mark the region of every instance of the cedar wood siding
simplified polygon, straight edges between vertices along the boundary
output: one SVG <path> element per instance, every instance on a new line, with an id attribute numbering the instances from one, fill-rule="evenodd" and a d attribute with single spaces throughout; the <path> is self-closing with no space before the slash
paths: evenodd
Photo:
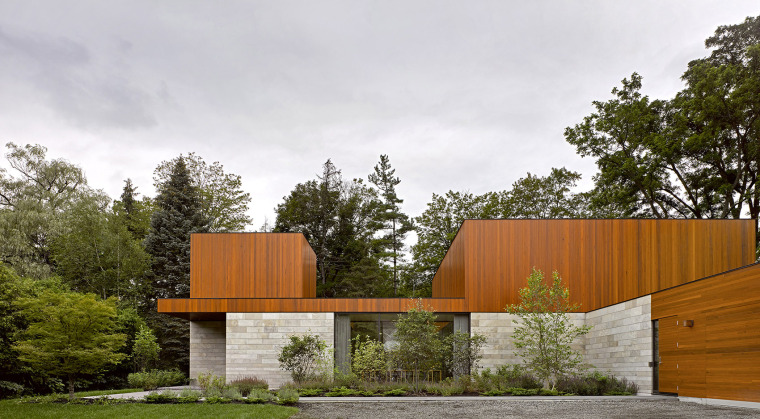
<path id="1" fill-rule="evenodd" d="M 542 270 L 548 278 L 556 269 L 570 291 L 571 301 L 581 303 L 580 312 L 587 312 L 650 294 L 657 291 L 753 263 L 755 256 L 755 222 L 751 220 L 661 220 L 642 219 L 608 220 L 465 220 L 433 279 L 433 297 L 458 297 L 464 292 L 467 312 L 502 312 L 507 305 L 519 303 L 519 288 L 524 287 L 533 267 Z"/>
<path id="2" fill-rule="evenodd" d="M 677 392 L 679 396 L 760 402 L 760 263 L 734 270 L 652 294 L 652 319 L 660 319 L 660 355 L 664 364 L 671 367 L 660 373 L 671 391 Z M 693 327 L 683 327 L 684 320 L 693 320 Z"/>

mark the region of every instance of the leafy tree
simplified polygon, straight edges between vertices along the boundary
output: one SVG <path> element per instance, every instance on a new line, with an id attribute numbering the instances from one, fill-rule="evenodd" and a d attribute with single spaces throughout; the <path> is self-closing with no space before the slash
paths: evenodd
<path id="1" fill-rule="evenodd" d="M 552 168 L 549 176 L 541 177 L 530 174 L 514 183 L 511 190 L 501 193 L 506 196 L 506 204 L 499 205 L 502 218 L 552 219 L 563 218 L 578 218 L 586 215 L 584 197 L 583 195 L 574 193 L 571 190 L 581 178 L 580 173 L 570 171 L 564 168 Z"/>
<path id="2" fill-rule="evenodd" d="M 0 260 L 17 271 L 20 275 L 35 278 L 44 278 L 51 274 L 51 257 L 50 246 L 51 240 L 65 230 L 66 226 L 59 216 L 83 195 L 87 195 L 91 192 L 81 169 L 61 159 L 50 160 L 46 159 L 47 148 L 39 145 L 26 145 L 22 147 L 12 143 L 7 143 L 8 152 L 6 158 L 17 177 L 10 175 L 6 169 L 0 167 L 0 234 L 3 238 L 0 242 Z"/>
<path id="3" fill-rule="evenodd" d="M 94 196 L 90 198 L 81 199 L 62 215 L 62 219 L 68 225 L 67 231 L 54 239 L 52 245 L 52 258 L 56 265 L 56 273 L 75 291 L 86 293 L 95 293 L 104 299 L 114 295 L 122 304 L 136 307 L 147 291 L 146 277 L 149 271 L 149 258 L 143 249 L 139 241 L 135 240 L 116 215 L 106 212 L 108 198 L 104 196 Z"/>
<path id="4" fill-rule="evenodd" d="M 395 187 L 400 183 L 400 179 L 394 176 L 396 169 L 392 169 L 387 155 L 381 155 L 379 163 L 374 168 L 374 172 L 368 176 L 368 180 L 379 190 L 382 201 L 377 214 L 378 222 L 382 224 L 382 229 L 387 232 L 381 239 L 381 246 L 382 250 L 378 257 L 382 260 L 390 260 L 392 264 L 393 288 L 393 295 L 398 296 L 399 274 L 398 263 L 403 260 L 404 240 L 408 232 L 414 228 L 409 216 L 401 212 L 399 205 L 404 202 L 396 194 Z"/>
<path id="5" fill-rule="evenodd" d="M 132 354 L 134 363 L 139 370 L 143 372 L 155 362 L 158 358 L 160 350 L 160 347 L 152 330 L 145 326 L 142 326 L 136 336 L 134 342 Z"/>
<path id="6" fill-rule="evenodd" d="M 290 372 L 294 381 L 298 383 L 315 378 L 318 368 L 324 361 L 326 357 L 325 352 L 327 348 L 325 341 L 318 336 L 308 333 L 302 336 L 293 335 L 289 337 L 289 343 L 281 348 L 278 360 L 282 369 Z"/>
<path id="7" fill-rule="evenodd" d="M 415 306 L 399 316 L 394 323 L 396 328 L 395 335 L 397 345 L 391 352 L 391 358 L 400 369 L 413 371 L 416 386 L 418 391 L 421 377 L 419 373 L 441 368 L 441 359 L 444 354 L 444 344 L 435 322 L 437 317 L 434 312 L 425 308 L 419 299 Z"/>
<path id="8" fill-rule="evenodd" d="M 154 181 L 157 189 L 168 182 L 178 161 L 182 160 L 187 167 L 192 184 L 198 191 L 201 204 L 200 213 L 209 220 L 209 232 L 219 232 L 242 231 L 253 221 L 246 213 L 251 199 L 250 194 L 242 191 L 242 181 L 239 175 L 224 172 L 223 166 L 218 162 L 208 164 L 199 156 L 192 152 L 185 156 L 180 156 L 172 160 L 161 162 L 154 172 Z"/>
<path id="9" fill-rule="evenodd" d="M 116 352 L 124 344 L 125 336 L 112 332 L 116 315 L 116 300 L 99 301 L 93 294 L 45 291 L 36 298 L 24 298 L 19 300 L 18 305 L 31 321 L 22 338 L 13 346 L 19 353 L 19 359 L 38 369 L 55 376 L 63 376 L 67 377 L 70 398 L 74 398 L 74 385 L 76 377 L 82 374 L 96 374 L 109 364 L 117 364 L 125 356 Z"/>
<path id="10" fill-rule="evenodd" d="M 415 227 L 418 237 L 417 243 L 411 247 L 414 262 L 412 284 L 419 296 L 429 296 L 432 291 L 432 280 L 437 269 L 451 245 L 463 221 L 467 219 L 495 218 L 494 203 L 498 198 L 496 194 L 491 193 L 478 196 L 468 192 L 458 192 L 450 191 L 442 196 L 434 194 L 425 211 L 419 216 L 414 219 Z"/>
<path id="11" fill-rule="evenodd" d="M 511 314 L 518 316 L 520 320 L 513 320 L 517 324 L 512 335 L 515 345 L 524 362 L 536 375 L 542 381 L 545 388 L 554 389 L 557 381 L 561 376 L 580 366 L 582 362 L 582 353 L 570 347 L 576 338 L 584 335 L 590 331 L 590 326 L 577 327 L 572 324 L 567 313 L 578 309 L 579 305 L 569 304 L 569 290 L 563 286 L 561 277 L 555 270 L 551 284 L 547 284 L 541 271 L 534 268 L 527 280 L 527 287 L 519 289 L 521 304 L 507 306 L 506 310 Z"/>
<path id="12" fill-rule="evenodd" d="M 625 216 L 667 218 L 738 218 L 746 215 L 755 220 L 760 212 L 760 188 L 758 184 L 758 166 L 760 159 L 760 96 L 756 94 L 760 89 L 760 17 L 749 17 L 741 24 L 718 27 L 714 35 L 706 40 L 706 47 L 714 49 L 710 56 L 690 62 L 682 78 L 686 87 L 671 100 L 652 100 L 641 94 L 642 78 L 636 73 L 622 82 L 622 87 L 612 89 L 614 98 L 605 102 L 593 101 L 596 110 L 579 124 L 566 129 L 565 136 L 581 155 L 595 157 L 599 172 L 595 177 L 595 191 L 590 195 L 592 207 L 608 206 Z"/>
<path id="13" fill-rule="evenodd" d="M 378 297 L 387 295 L 387 276 L 379 266 L 379 249 L 374 237 L 381 225 L 377 220 L 379 201 L 373 189 L 367 188 L 359 178 L 349 182 L 344 181 L 339 170 L 328 160 L 323 166 L 323 173 L 317 179 L 298 184 L 276 209 L 277 215 L 274 232 L 302 232 L 316 253 L 317 262 L 317 294 L 322 297 L 351 296 Z"/>

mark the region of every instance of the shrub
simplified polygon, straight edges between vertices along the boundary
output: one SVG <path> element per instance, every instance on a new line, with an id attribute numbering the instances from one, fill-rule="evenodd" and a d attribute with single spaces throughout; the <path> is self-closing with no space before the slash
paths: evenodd
<path id="1" fill-rule="evenodd" d="M 361 393 L 359 391 L 345 387 L 335 387 L 329 392 L 325 393 L 325 396 L 330 397 L 344 397 L 357 396 Z"/>
<path id="2" fill-rule="evenodd" d="M 245 400 L 246 403 L 251 403 L 256 404 L 265 403 L 273 400 L 274 396 L 268 391 L 260 388 L 253 388 Z"/>
<path id="3" fill-rule="evenodd" d="M 214 390 L 219 391 L 220 395 L 226 386 L 225 381 L 225 376 L 216 376 L 213 372 L 209 371 L 198 375 L 197 381 L 202 393 L 207 396 L 209 391 Z"/>
<path id="4" fill-rule="evenodd" d="M 597 372 L 593 372 L 582 376 L 565 376 L 558 380 L 557 387 L 560 391 L 573 394 L 580 395 L 632 395 L 637 393 L 638 389 L 637 385 L 623 378 L 619 379 L 611 375 L 607 375 Z"/>
<path id="5" fill-rule="evenodd" d="M 201 392 L 188 388 L 184 388 L 179 394 L 177 398 L 177 402 L 182 403 L 194 403 L 199 401 L 201 397 Z"/>
<path id="6" fill-rule="evenodd" d="M 540 389 L 536 388 L 528 389 L 514 387 L 516 388 L 510 388 L 506 391 L 515 396 L 534 396 L 538 394 Z"/>
<path id="7" fill-rule="evenodd" d="M 454 376 L 466 375 L 476 371 L 478 363 L 482 358 L 482 348 L 487 340 L 485 336 L 478 334 L 471 335 L 461 331 L 457 331 L 446 337 L 445 342 L 446 357 L 448 370 Z"/>
<path id="8" fill-rule="evenodd" d="M 304 397 L 319 396 L 325 393 L 324 389 L 318 388 L 308 388 L 306 389 L 299 389 L 298 392 L 300 396 Z"/>
<path id="9" fill-rule="evenodd" d="M 391 353 L 394 364 L 401 369 L 412 371 L 415 378 L 419 377 L 421 371 L 438 370 L 440 365 L 440 361 L 444 351 L 444 346 L 435 322 L 436 317 L 434 312 L 425 308 L 419 299 L 415 306 L 399 316 L 394 323 L 396 328 L 395 335 L 398 344 Z M 417 392 L 421 383 L 416 378 L 414 382 Z"/>
<path id="10" fill-rule="evenodd" d="M 24 386 L 13 382 L 0 380 L 0 399 L 16 397 L 23 393 L 25 389 Z"/>
<path id="11" fill-rule="evenodd" d="M 171 390 L 166 390 L 160 393 L 156 392 L 152 392 L 144 397 L 147 403 L 172 403 L 178 400 L 177 393 Z"/>
<path id="12" fill-rule="evenodd" d="M 144 390 L 154 390 L 160 387 L 165 387 L 185 384 L 187 380 L 184 374 L 178 370 L 154 370 L 147 372 L 132 373 L 128 375 L 128 382 L 130 387 L 135 388 L 140 388 Z"/>
<path id="13" fill-rule="evenodd" d="M 234 387 L 227 387 L 223 389 L 222 394 L 223 398 L 228 399 L 228 400 L 239 401 L 243 399 L 243 397 L 238 389 Z"/>
<path id="14" fill-rule="evenodd" d="M 298 402 L 299 398 L 299 394 L 296 390 L 289 388 L 283 388 L 277 391 L 277 403 L 281 405 L 292 405 Z"/>
<path id="15" fill-rule="evenodd" d="M 317 374 L 315 372 L 319 365 L 325 359 L 325 352 L 327 345 L 319 336 L 308 333 L 303 336 L 289 336 L 290 342 L 282 348 L 278 358 L 282 369 L 290 372 L 294 381 L 298 383 L 314 378 Z"/>
<path id="16" fill-rule="evenodd" d="M 242 396 L 246 397 L 254 389 L 259 389 L 268 390 L 269 387 L 267 381 L 253 376 L 249 377 L 244 377 L 233 380 L 230 383 L 230 385 L 238 389 Z"/>
<path id="17" fill-rule="evenodd" d="M 355 348 L 352 358 L 352 372 L 359 376 L 364 380 L 370 380 L 373 373 L 377 371 L 384 372 L 387 368 L 387 358 L 384 346 L 381 342 L 367 338 L 363 341 L 361 335 L 354 338 Z"/>
<path id="18" fill-rule="evenodd" d="M 397 388 L 391 390 L 385 391 L 382 395 L 386 397 L 400 396 L 404 396 L 407 394 L 407 390 L 402 388 Z"/>

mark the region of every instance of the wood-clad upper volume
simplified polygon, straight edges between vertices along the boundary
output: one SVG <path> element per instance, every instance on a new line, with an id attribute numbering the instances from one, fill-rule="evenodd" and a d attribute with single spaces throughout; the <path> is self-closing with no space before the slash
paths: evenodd
<path id="1" fill-rule="evenodd" d="M 316 294 L 316 256 L 303 235 L 299 233 L 208 233 L 191 235 L 190 294 L 190 298 L 314 298 Z"/>
<path id="2" fill-rule="evenodd" d="M 433 297 L 465 297 L 469 312 L 502 312 L 507 305 L 519 302 L 518 290 L 525 285 L 533 267 L 542 270 L 547 277 L 557 270 L 569 289 L 571 300 L 582 304 L 579 311 L 591 311 L 725 271 L 753 263 L 755 256 L 755 220 L 707 220 L 597 219 L 521 220 L 465 220 L 433 280 Z"/>

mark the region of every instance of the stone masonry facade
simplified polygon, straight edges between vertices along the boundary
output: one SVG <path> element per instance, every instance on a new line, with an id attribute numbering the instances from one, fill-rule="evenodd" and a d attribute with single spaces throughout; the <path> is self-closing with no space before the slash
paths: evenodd
<path id="1" fill-rule="evenodd" d="M 277 358 L 281 348 L 287 344 L 290 336 L 309 332 L 319 336 L 332 348 L 334 340 L 334 313 L 228 313 L 226 325 L 226 378 L 228 382 L 237 378 L 253 376 L 266 380 L 271 388 L 278 388 L 291 380 L 290 374 L 281 369 Z M 332 370 L 331 364 L 328 368 Z"/>
<path id="2" fill-rule="evenodd" d="M 226 328 L 225 321 L 190 321 L 190 379 L 196 379 L 200 373 L 212 372 L 216 375 L 226 375 Z"/>
<path id="3" fill-rule="evenodd" d="M 595 366 L 599 372 L 610 372 L 618 377 L 624 377 L 634 382 L 638 385 L 640 393 L 651 394 L 653 389 L 653 372 L 649 364 L 653 355 L 652 350 L 653 340 L 651 316 L 651 296 L 645 296 L 639 298 L 590 312 L 586 314 L 586 325 L 592 326 L 591 331 L 586 335 L 585 360 Z"/>
<path id="4" fill-rule="evenodd" d="M 593 327 L 587 335 L 578 339 L 575 348 L 583 352 L 585 362 L 589 363 L 598 371 L 615 375 L 635 382 L 639 388 L 639 393 L 652 394 L 653 373 L 649 364 L 652 356 L 651 296 L 646 296 L 587 313 L 569 313 L 570 320 L 577 326 L 588 325 Z M 501 365 L 521 362 L 515 353 L 511 337 L 515 326 L 513 320 L 518 318 L 507 313 L 471 313 L 470 324 L 471 333 L 479 333 L 489 338 L 483 349 L 483 357 L 479 368 L 490 368 L 494 370 Z"/>

